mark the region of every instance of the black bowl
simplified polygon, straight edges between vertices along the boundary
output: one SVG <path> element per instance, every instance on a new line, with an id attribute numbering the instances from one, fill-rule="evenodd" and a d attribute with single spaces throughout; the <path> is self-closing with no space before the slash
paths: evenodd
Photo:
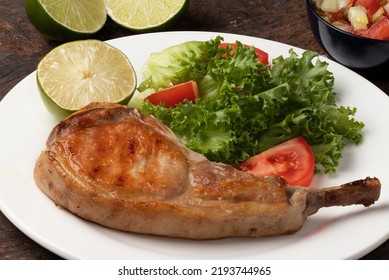
<path id="1" fill-rule="evenodd" d="M 321 18 L 315 11 L 311 0 L 306 0 L 307 12 L 313 34 L 329 56 L 336 61 L 345 66 L 363 74 L 370 74 L 377 75 L 381 77 L 385 75 L 387 80 L 389 80 L 389 41 L 372 39 L 359 36 L 346 32 L 332 25 Z"/>

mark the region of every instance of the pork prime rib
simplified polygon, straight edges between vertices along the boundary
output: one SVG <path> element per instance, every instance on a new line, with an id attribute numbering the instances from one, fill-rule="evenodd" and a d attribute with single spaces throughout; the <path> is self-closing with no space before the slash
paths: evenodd
<path id="1" fill-rule="evenodd" d="M 47 147 L 41 154 L 35 165 L 34 177 L 39 188 L 58 205 L 83 218 L 111 228 L 132 232 L 195 239 L 211 239 L 235 236 L 245 236 L 256 237 L 278 235 L 296 232 L 301 228 L 306 217 L 317 212 L 320 207 L 339 205 L 361 204 L 368 206 L 376 201 L 380 194 L 380 183 L 378 179 L 368 178 L 332 188 L 309 188 L 288 186 L 284 180 L 275 176 L 268 176 L 259 178 L 225 164 L 208 161 L 204 156 L 190 150 L 181 143 L 170 129 L 151 116 L 144 116 L 136 110 L 120 105 L 104 103 L 93 103 L 72 115 L 57 125 L 52 131 L 47 140 Z"/>

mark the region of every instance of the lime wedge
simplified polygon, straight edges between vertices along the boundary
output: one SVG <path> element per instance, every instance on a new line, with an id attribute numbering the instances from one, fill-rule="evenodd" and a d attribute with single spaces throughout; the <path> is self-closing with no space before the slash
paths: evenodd
<path id="1" fill-rule="evenodd" d="M 56 41 L 67 41 L 90 37 L 102 28 L 106 22 L 107 16 L 105 8 L 104 0 L 79 0 L 75 1 L 63 0 L 25 0 L 25 7 L 26 13 L 30 21 L 39 32 Z"/>
<path id="2" fill-rule="evenodd" d="M 108 44 L 98 40 L 82 40 L 66 43 L 57 47 L 51 51 L 42 59 L 38 65 L 36 74 L 38 86 L 42 98 L 48 110 L 56 117 L 61 120 L 71 113 L 92 102 L 109 102 L 127 104 L 132 96 L 136 88 L 136 75 L 132 65 L 124 53 Z"/>
<path id="3" fill-rule="evenodd" d="M 134 32 L 139 33 L 158 31 L 165 29 L 183 14 L 189 3 L 189 0 L 145 0 L 141 1 L 137 0 L 105 0 L 107 12 L 111 19 L 120 25 Z"/>

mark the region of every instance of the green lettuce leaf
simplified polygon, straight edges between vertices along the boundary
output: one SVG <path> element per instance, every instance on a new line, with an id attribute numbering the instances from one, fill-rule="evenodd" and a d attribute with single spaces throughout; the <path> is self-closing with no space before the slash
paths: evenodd
<path id="1" fill-rule="evenodd" d="M 180 83 L 191 80 L 198 80 L 204 77 L 207 71 L 207 62 L 215 56 L 218 51 L 218 47 L 221 41 L 222 37 L 217 37 L 216 39 L 203 42 L 199 41 L 191 41 L 170 47 L 160 52 L 152 53 L 149 58 L 143 66 L 141 71 L 143 79 L 138 88 L 139 93 L 149 89 L 153 89 L 156 91 L 162 88 L 170 87 L 171 85 Z"/>
<path id="2" fill-rule="evenodd" d="M 153 114 L 172 129 L 182 141 L 186 145 L 193 150 L 204 154 L 208 159 L 235 165 L 269 148 L 300 135 L 304 136 L 314 151 L 317 171 L 335 172 L 344 147 L 348 142 L 357 144 L 362 141 L 362 131 L 364 124 L 352 118 L 356 112 L 356 108 L 340 107 L 336 105 L 336 95 L 334 91 L 334 77 L 327 69 L 328 63 L 318 60 L 318 54 L 307 50 L 300 56 L 290 49 L 289 57 L 277 57 L 269 67 L 257 62 L 254 49 L 244 47 L 240 42 L 236 42 L 238 46 L 234 53 L 230 54 L 229 49 L 218 48 L 222 37 L 205 42 L 190 42 L 175 46 L 152 56 L 147 64 L 146 77 L 140 87 L 141 91 L 152 88 L 167 87 L 171 84 L 194 80 L 198 83 L 200 98 L 194 103 L 180 104 L 173 108 L 166 108 L 162 105 L 156 106 L 144 101 L 142 108 L 143 113 Z M 168 69 L 158 70 L 162 65 L 171 65 Z"/>

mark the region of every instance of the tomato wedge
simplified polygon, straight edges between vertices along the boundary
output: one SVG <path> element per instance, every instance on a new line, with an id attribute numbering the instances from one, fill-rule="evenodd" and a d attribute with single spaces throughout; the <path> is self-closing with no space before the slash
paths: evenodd
<path id="1" fill-rule="evenodd" d="M 196 82 L 192 80 L 184 83 L 178 84 L 168 88 L 161 90 L 146 97 L 146 100 L 149 100 L 153 105 L 165 104 L 167 108 L 173 107 L 181 103 L 185 103 L 185 100 L 193 101 L 199 97 L 198 87 Z"/>
<path id="2" fill-rule="evenodd" d="M 268 56 L 269 58 L 268 53 L 256 47 L 254 47 L 255 53 L 258 55 L 257 60 L 265 65 L 269 65 Z M 220 47 L 225 48 L 228 46 L 232 46 L 232 50 L 230 51 L 230 55 L 232 55 L 235 51 L 235 49 L 239 46 L 235 43 L 222 43 L 221 42 Z M 249 48 L 249 46 L 247 45 L 243 45 L 244 47 Z"/>
<path id="3" fill-rule="evenodd" d="M 236 167 L 237 169 L 248 172 L 259 177 L 263 176 L 274 175 L 278 176 L 286 180 L 290 186 L 304 186 L 308 187 L 311 183 L 313 179 L 315 166 L 314 159 L 314 155 L 312 149 L 303 137 L 297 137 L 273 147 L 257 155 L 250 158 Z"/>

